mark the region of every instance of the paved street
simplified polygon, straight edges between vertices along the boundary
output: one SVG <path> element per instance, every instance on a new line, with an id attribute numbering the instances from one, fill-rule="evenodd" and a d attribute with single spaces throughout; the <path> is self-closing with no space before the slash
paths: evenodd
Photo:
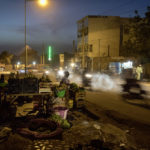
<path id="1" fill-rule="evenodd" d="M 101 108 L 105 110 L 112 110 L 124 115 L 125 115 L 131 118 L 132 119 L 139 121 L 143 123 L 147 123 L 150 124 L 150 83 L 148 82 L 141 82 L 142 89 L 147 90 L 145 91 L 149 94 L 148 95 L 149 100 L 129 100 L 125 101 L 120 94 L 120 93 L 113 92 L 109 92 L 97 91 L 98 92 L 91 91 L 87 91 L 86 98 L 86 100 L 90 102 L 95 104 Z M 149 108 L 145 108 L 144 106 L 148 106 L 149 104 Z"/>
<path id="2" fill-rule="evenodd" d="M 142 107 L 144 104 L 145 106 L 145 102 L 150 104 L 150 100 L 147 101 L 137 100 L 124 101 L 120 94 L 115 93 L 111 92 L 104 92 L 100 91 L 98 92 L 88 91 L 86 96 L 86 100 L 90 102 L 95 104 L 101 108 L 105 110 L 112 110 L 124 115 L 128 116 L 129 117 L 132 119 L 139 121 L 143 123 L 147 123 L 150 124 L 150 109 Z"/>

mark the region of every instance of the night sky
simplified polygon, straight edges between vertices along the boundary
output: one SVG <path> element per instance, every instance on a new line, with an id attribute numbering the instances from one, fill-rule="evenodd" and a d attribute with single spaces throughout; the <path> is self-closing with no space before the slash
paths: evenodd
<path id="1" fill-rule="evenodd" d="M 43 44 L 48 45 L 52 45 L 56 52 L 72 51 L 72 41 L 76 40 L 77 34 L 77 26 L 76 22 L 83 17 L 89 15 L 121 16 L 122 17 L 134 17 L 134 10 L 139 10 L 139 14 L 143 17 L 148 5 L 150 6 L 150 0 L 49 0 L 49 5 L 45 7 L 41 7 L 35 2 L 27 2 L 27 44 L 40 52 Z M 8 50 L 10 52 L 17 54 L 24 46 L 24 0 L 0 0 L 0 52 L 4 50 Z"/>

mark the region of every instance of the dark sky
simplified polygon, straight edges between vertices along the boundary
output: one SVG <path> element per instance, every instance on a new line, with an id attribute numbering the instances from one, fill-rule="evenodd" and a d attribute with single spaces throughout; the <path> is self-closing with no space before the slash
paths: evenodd
<path id="1" fill-rule="evenodd" d="M 150 5 L 150 0 L 49 0 L 49 5 L 44 8 L 40 6 L 36 2 L 27 2 L 27 43 L 36 50 L 41 51 L 42 46 L 43 42 L 46 45 L 53 45 L 55 52 L 71 51 L 72 47 L 72 41 L 76 39 L 77 33 L 77 26 L 76 22 L 83 17 L 89 15 L 105 15 L 127 17 L 134 17 L 134 10 L 139 10 L 140 15 L 144 15 L 147 6 Z M 24 0 L 1 0 L 0 5 L 0 51 L 7 50 L 13 53 L 18 53 L 24 45 Z"/>

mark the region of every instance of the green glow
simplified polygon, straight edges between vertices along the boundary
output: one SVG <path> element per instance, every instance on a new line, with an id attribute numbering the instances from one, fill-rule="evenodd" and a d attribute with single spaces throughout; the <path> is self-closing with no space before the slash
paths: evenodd
<path id="1" fill-rule="evenodd" d="M 48 59 L 49 61 L 52 60 L 52 47 L 50 45 L 48 48 Z"/>

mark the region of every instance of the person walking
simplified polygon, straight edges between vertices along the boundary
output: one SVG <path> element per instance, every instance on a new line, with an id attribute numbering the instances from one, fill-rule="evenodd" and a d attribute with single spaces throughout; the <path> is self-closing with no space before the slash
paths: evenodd
<path id="1" fill-rule="evenodd" d="M 141 80 L 142 79 L 143 69 L 141 65 L 141 63 L 138 67 L 137 65 L 136 72 L 137 76 L 136 77 L 137 80 Z"/>

